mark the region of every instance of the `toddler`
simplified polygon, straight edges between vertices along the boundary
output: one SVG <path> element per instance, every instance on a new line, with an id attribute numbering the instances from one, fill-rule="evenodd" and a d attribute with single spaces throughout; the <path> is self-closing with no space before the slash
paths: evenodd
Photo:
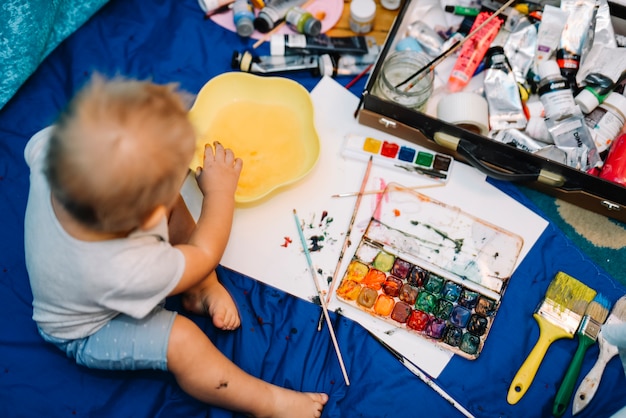
<path id="1" fill-rule="evenodd" d="M 260 417 L 319 417 L 328 397 L 322 393 L 302 393 L 275 386 L 247 374 L 219 352 L 206 335 L 188 318 L 165 309 L 162 302 L 167 296 L 182 294 L 183 306 L 193 312 L 211 315 L 214 326 L 230 331 L 240 325 L 239 313 L 230 295 L 218 280 L 215 271 L 228 241 L 234 210 L 234 195 L 243 162 L 217 142 L 205 147 L 204 166 L 196 171 L 196 180 L 204 197 L 200 215 L 196 225 L 179 193 L 195 149 L 195 133 L 188 119 L 184 97 L 172 86 L 117 78 L 110 81 L 96 75 L 70 103 L 55 125 L 36 134 L 26 146 L 25 157 L 31 170 L 29 198 L 25 218 L 25 243 L 26 261 L 33 294 L 33 317 L 43 338 L 86 367 L 117 370 L 158 369 L 170 371 L 184 391 L 201 401 Z"/>

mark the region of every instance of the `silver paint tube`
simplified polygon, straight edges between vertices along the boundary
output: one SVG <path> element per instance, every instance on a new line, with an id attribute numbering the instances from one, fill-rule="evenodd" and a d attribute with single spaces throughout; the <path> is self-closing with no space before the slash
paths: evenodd
<path id="1" fill-rule="evenodd" d="M 421 20 L 419 20 L 410 24 L 407 30 L 407 35 L 412 37 L 417 40 L 427 54 L 434 56 L 439 55 L 445 40 L 433 29 Z"/>
<path id="2" fill-rule="evenodd" d="M 571 166 L 584 171 L 597 166 L 601 161 L 592 137 L 584 121 L 584 117 L 577 105 L 574 114 L 569 115 L 561 119 L 547 118 L 546 121 L 547 126 L 554 140 L 555 145 L 567 153 L 567 165 Z"/>
<path id="3" fill-rule="evenodd" d="M 321 76 L 328 75 L 328 76 L 347 75 L 359 75 L 365 71 L 377 61 L 379 55 L 380 49 L 376 43 L 369 45 L 368 53 L 362 55 L 348 54 L 334 55 L 324 54 L 319 57 L 319 67 Z"/>
<path id="4" fill-rule="evenodd" d="M 520 129 L 524 129 L 527 121 L 525 116 L 518 86 L 514 75 L 503 48 L 499 46 L 489 48 L 487 52 L 485 59 L 487 69 L 485 70 L 484 83 L 484 92 L 488 104 L 489 114 L 489 123 L 491 131 L 497 131 L 511 128 Z"/>
<path id="5" fill-rule="evenodd" d="M 518 12 L 519 16 L 516 15 L 515 23 L 511 27 L 509 35 L 504 44 L 504 52 L 510 64 L 516 79 L 523 86 L 526 82 L 526 76 L 532 65 L 537 47 L 538 37 L 537 30 L 527 17 Z"/>
<path id="6" fill-rule="evenodd" d="M 573 86 L 575 85 L 575 77 L 579 68 L 584 46 L 590 33 L 589 29 L 593 23 L 597 9 L 595 0 L 562 0 L 560 8 L 569 13 L 566 25 L 561 35 L 559 46 L 556 52 L 557 56 L 557 62 L 564 77 L 568 79 Z"/>
<path id="7" fill-rule="evenodd" d="M 516 129 L 505 129 L 497 133 L 493 139 L 495 141 L 507 144 L 519 149 L 532 153 L 538 151 L 546 146 L 546 144 L 539 142 L 522 132 Z"/>
<path id="8" fill-rule="evenodd" d="M 597 45 L 597 44 L 615 48 L 617 44 L 615 37 L 615 33 L 611 17 L 609 5 L 607 0 L 599 0 L 599 5 L 595 21 L 595 30 L 594 34 L 593 45 Z"/>

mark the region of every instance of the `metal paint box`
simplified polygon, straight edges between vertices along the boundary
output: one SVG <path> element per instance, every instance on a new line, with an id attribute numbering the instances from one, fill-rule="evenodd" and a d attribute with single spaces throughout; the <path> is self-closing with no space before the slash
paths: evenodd
<path id="1" fill-rule="evenodd" d="M 394 52 L 396 43 L 403 38 L 408 25 L 414 22 L 413 12 L 421 0 L 407 0 L 397 16 L 374 68 L 370 75 L 355 114 L 359 123 L 385 132 L 441 153 L 451 154 L 457 159 L 473 166 L 493 178 L 511 181 L 530 187 L 578 206 L 626 223 L 626 187 L 603 179 L 574 168 L 491 139 L 486 136 L 438 119 L 430 106 L 423 112 L 413 110 L 385 99 L 374 93 L 376 84 L 385 59 Z M 626 7 L 609 2 L 613 27 L 616 34 L 626 34 Z"/>

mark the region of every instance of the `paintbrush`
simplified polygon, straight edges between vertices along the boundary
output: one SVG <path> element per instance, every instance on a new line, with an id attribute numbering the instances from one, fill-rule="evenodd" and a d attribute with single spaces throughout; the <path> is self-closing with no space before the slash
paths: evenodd
<path id="1" fill-rule="evenodd" d="M 599 332 L 609 313 L 610 307 L 610 303 L 602 294 L 597 294 L 587 307 L 580 325 L 577 332 L 578 340 L 578 346 L 576 351 L 565 374 L 562 382 L 556 395 L 553 407 L 553 415 L 560 418 L 565 412 L 569 404 L 574 391 L 574 387 L 578 379 L 585 354 L 588 348 L 595 344 L 597 340 Z"/>
<path id="2" fill-rule="evenodd" d="M 594 365 L 583 379 L 574 396 L 572 411 L 574 415 L 583 410 L 592 400 L 599 386 L 605 368 L 609 361 L 618 354 L 618 348 L 614 345 L 606 341 L 601 330 L 598 337 L 599 355 Z M 618 299 L 612 309 L 605 324 L 616 324 L 626 322 L 626 295 Z"/>
<path id="3" fill-rule="evenodd" d="M 444 399 L 450 403 L 454 407 L 466 417 L 471 418 L 475 418 L 469 411 L 438 385 L 435 381 L 412 362 L 378 337 L 370 332 L 373 337 L 395 357 L 412 373 L 426 384 Z"/>
<path id="4" fill-rule="evenodd" d="M 349 387 L 350 383 L 344 363 L 332 325 L 326 303 L 323 298 L 320 285 L 316 271 L 313 265 L 311 257 L 299 218 L 295 209 L 293 209 L 293 214 L 303 249 L 308 265 L 308 266 L 316 288 L 322 309 L 323 316 L 326 320 L 329 330 L 330 335 L 341 369 L 346 385 Z"/>
<path id="5" fill-rule="evenodd" d="M 524 395 L 530 386 L 549 347 L 553 342 L 559 339 L 572 339 L 579 326 L 587 306 L 596 295 L 596 291 L 564 272 L 558 272 L 550 284 L 542 301 L 533 315 L 539 327 L 540 335 L 535 345 L 513 379 L 508 391 L 507 400 L 508 404 L 516 404 Z"/>
<path id="6" fill-rule="evenodd" d="M 344 240 L 333 275 L 331 280 L 326 298 L 326 304 L 330 303 L 331 296 L 338 277 L 338 273 L 345 253 L 350 243 L 350 239 L 349 239 L 360 205 L 361 199 L 364 194 L 373 163 L 373 156 L 370 156 L 363 177 L 358 195 L 355 204 Z M 322 326 L 322 317 L 319 318 L 318 325 L 318 331 L 320 331 Z"/>

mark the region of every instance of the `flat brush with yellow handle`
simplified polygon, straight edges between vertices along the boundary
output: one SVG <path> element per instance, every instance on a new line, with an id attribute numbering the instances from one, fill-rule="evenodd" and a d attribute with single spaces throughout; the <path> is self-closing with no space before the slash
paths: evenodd
<path id="1" fill-rule="evenodd" d="M 589 303 L 577 332 L 578 340 L 578 347 L 573 357 L 565 374 L 555 398 L 553 406 L 553 416 L 560 417 L 565 413 L 569 404 L 574 391 L 574 387 L 578 379 L 584 358 L 587 349 L 596 343 L 601 328 L 609 313 L 610 307 L 610 303 L 602 294 L 597 294 L 593 300 Z"/>
<path id="2" fill-rule="evenodd" d="M 538 324 L 540 333 L 539 338 L 534 347 L 516 374 L 509 388 L 507 399 L 508 404 L 516 404 L 524 395 L 530 386 L 549 347 L 555 340 L 567 338 L 572 339 L 579 325 L 588 304 L 596 296 L 596 291 L 564 272 L 558 272 L 548 287 L 543 301 L 538 307 L 533 316 Z"/>

